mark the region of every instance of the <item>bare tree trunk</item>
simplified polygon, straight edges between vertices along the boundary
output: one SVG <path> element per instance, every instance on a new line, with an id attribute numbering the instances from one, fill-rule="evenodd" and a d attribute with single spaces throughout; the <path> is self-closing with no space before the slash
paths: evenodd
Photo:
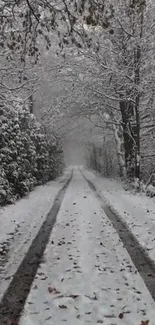
<path id="1" fill-rule="evenodd" d="M 131 94 L 135 102 L 120 101 L 120 109 L 122 117 L 123 136 L 124 140 L 125 162 L 127 173 L 128 178 L 140 178 L 140 117 L 139 113 L 140 105 L 140 95 L 139 91 L 140 77 L 141 51 L 140 43 L 142 38 L 143 24 L 143 20 L 144 4 L 136 1 L 135 0 L 131 0 L 131 7 L 133 11 L 131 13 L 133 21 L 133 36 L 135 40 L 136 44 L 134 52 L 133 64 L 134 82 L 134 89 L 127 91 L 127 98 L 129 98 L 130 93 L 134 91 L 134 96 Z"/>
<path id="2" fill-rule="evenodd" d="M 120 107 L 122 118 L 123 137 L 124 141 L 124 148 L 125 162 L 127 177 L 132 179 L 135 175 L 135 156 L 134 151 L 135 143 L 134 134 L 132 128 L 131 121 L 133 118 L 134 113 L 133 106 L 130 102 L 125 101 L 121 101 L 120 103 Z"/>
<path id="3" fill-rule="evenodd" d="M 141 1 L 143 2 L 139 2 L 139 7 L 137 7 L 137 12 L 139 23 L 139 38 L 134 54 L 134 69 L 135 79 L 134 77 L 135 85 L 135 108 L 136 128 L 136 135 L 135 139 L 136 143 L 135 150 L 135 176 L 136 178 L 140 178 L 140 116 L 139 111 L 140 107 L 140 95 L 139 90 L 140 78 L 140 74 L 141 54 L 141 47 L 140 42 L 142 38 L 143 30 L 143 23 L 144 15 L 145 1 Z M 133 4 L 135 11 L 136 9 L 137 1 L 133 0 Z M 137 19 L 136 18 L 134 27 L 136 31 L 136 29 Z"/>
<path id="4" fill-rule="evenodd" d="M 33 113 L 34 102 L 33 99 L 33 94 L 31 94 L 29 98 L 29 107 L 30 113 Z"/>
<path id="5" fill-rule="evenodd" d="M 120 172 L 120 177 L 122 177 L 126 178 L 126 168 L 125 163 L 124 154 L 122 146 L 123 146 L 122 136 L 120 134 L 120 126 L 115 124 L 113 125 L 115 140 L 116 144 L 116 148 L 118 159 L 119 166 Z"/>
<path id="6" fill-rule="evenodd" d="M 137 94 L 135 103 L 135 107 L 134 105 L 130 103 L 125 102 L 127 101 L 120 102 L 120 106 L 122 118 L 122 124 L 123 132 L 124 144 L 125 160 L 125 164 L 127 173 L 127 177 L 131 178 L 131 179 L 135 177 L 138 178 L 140 177 L 140 127 L 139 106 L 139 95 Z"/>

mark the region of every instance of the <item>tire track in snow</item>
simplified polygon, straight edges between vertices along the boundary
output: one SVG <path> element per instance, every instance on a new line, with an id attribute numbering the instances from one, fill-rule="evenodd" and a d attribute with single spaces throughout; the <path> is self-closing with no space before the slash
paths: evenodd
<path id="1" fill-rule="evenodd" d="M 92 191 L 94 192 L 96 197 L 102 202 L 102 207 L 104 211 L 112 223 L 125 247 L 129 254 L 133 262 L 144 281 L 145 284 L 155 302 L 155 265 L 153 261 L 152 261 L 147 253 L 140 244 L 137 239 L 131 232 L 127 225 L 117 213 L 112 210 L 112 209 L 107 203 L 105 198 L 99 194 L 97 189 L 93 183 L 88 179 L 87 178 L 81 170 L 80 171 L 87 182 Z"/>
<path id="2" fill-rule="evenodd" d="M 27 253 L 15 274 L 0 303 L 0 325 L 17 325 L 22 311 L 33 281 L 42 258 L 45 249 L 47 244 L 59 210 L 65 194 L 65 192 L 69 185 L 73 176 L 73 170 L 70 177 L 62 188 L 57 194 L 52 207 L 47 216 L 45 220 L 33 241 Z"/>

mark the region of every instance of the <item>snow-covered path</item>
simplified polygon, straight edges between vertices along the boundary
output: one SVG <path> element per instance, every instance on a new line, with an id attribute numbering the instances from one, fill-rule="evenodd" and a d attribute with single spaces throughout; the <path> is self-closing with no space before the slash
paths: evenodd
<path id="1" fill-rule="evenodd" d="M 57 221 L 53 230 L 42 261 L 35 278 L 20 321 L 20 325 L 60 325 L 65 324 L 69 325 L 88 324 L 93 325 L 101 323 L 108 325 L 146 325 L 149 323 L 143 321 L 150 320 L 149 325 L 155 325 L 155 305 L 143 281 L 137 271 L 111 223 L 103 211 L 99 202 L 91 190 L 79 171 L 75 168 L 73 179 L 66 192 L 64 199 L 57 217 Z"/>
<path id="2" fill-rule="evenodd" d="M 52 206 L 57 193 L 61 189 L 63 185 L 70 176 L 71 170 L 67 169 L 64 173 L 64 175 L 55 181 L 48 182 L 47 185 L 39 186 L 26 197 L 18 201 L 13 205 L 8 206 L 1 208 L 0 213 L 0 265 L 6 260 L 4 266 L 0 268 L 0 299 L 11 281 L 17 269 L 22 261 L 30 246 L 33 240 L 37 234 L 49 211 Z M 9 251 L 6 250 L 9 245 Z M 7 247 L 5 249 L 3 252 L 3 247 Z"/>
<path id="3" fill-rule="evenodd" d="M 117 181 L 104 178 L 90 171 L 81 169 L 88 180 L 90 180 L 95 186 L 99 194 L 106 202 L 119 217 L 119 218 L 125 222 L 127 226 L 130 231 L 140 244 L 147 253 L 150 259 L 155 263 L 155 198 L 151 198 L 147 197 L 144 193 L 133 193 L 129 191 L 125 191 L 121 184 Z"/>

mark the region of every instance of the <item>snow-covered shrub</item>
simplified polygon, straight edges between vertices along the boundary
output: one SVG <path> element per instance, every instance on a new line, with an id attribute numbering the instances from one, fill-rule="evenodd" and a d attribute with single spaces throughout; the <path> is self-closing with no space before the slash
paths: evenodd
<path id="1" fill-rule="evenodd" d="M 150 186 L 149 184 L 147 188 L 146 189 L 146 195 L 150 197 L 155 197 L 155 187 L 154 186 L 150 184 Z"/>
<path id="2" fill-rule="evenodd" d="M 21 104 L 12 103 L 11 106 L 1 106 L 0 109 L 0 204 L 3 205 L 8 203 L 12 203 L 16 199 L 23 196 L 33 189 L 34 186 L 42 184 L 49 180 L 51 180 L 57 176 L 62 170 L 63 166 L 62 162 L 63 160 L 63 153 L 60 141 L 54 132 L 47 133 L 46 129 L 41 124 L 37 122 L 33 114 L 30 113 L 29 109 Z"/>
<path id="3" fill-rule="evenodd" d="M 150 175 L 149 179 L 146 184 L 145 184 L 143 180 L 139 180 L 137 177 L 134 181 L 134 182 L 131 183 L 132 189 L 133 187 L 136 192 L 142 192 L 146 194 L 148 196 L 152 198 L 153 197 L 155 197 L 155 175 L 154 173 Z"/>
<path id="4" fill-rule="evenodd" d="M 53 132 L 51 135 L 51 139 L 49 143 L 50 147 L 49 146 L 50 160 L 50 169 L 51 167 L 50 174 L 53 175 L 53 179 L 54 178 L 61 174 L 62 171 L 64 167 L 64 160 L 63 151 L 62 147 L 61 142 L 57 135 Z"/>
<path id="5" fill-rule="evenodd" d="M 128 184 L 130 184 L 130 189 L 131 189 L 135 188 L 133 189 L 137 192 L 141 192 L 146 193 L 147 189 L 146 183 L 145 185 L 143 181 L 144 180 L 141 180 L 137 178 L 135 178 L 133 182 Z"/>

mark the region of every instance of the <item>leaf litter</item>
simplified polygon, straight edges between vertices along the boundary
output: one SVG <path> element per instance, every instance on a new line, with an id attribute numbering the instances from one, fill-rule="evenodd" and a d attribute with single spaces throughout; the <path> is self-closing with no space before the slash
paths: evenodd
<path id="1" fill-rule="evenodd" d="M 51 316 L 53 317 L 46 321 L 46 325 L 63 325 L 65 320 L 67 325 L 89 324 L 94 325 L 99 323 L 107 325 L 154 325 L 155 313 L 155 305 L 144 283 L 139 274 L 136 270 L 129 256 L 112 225 L 103 211 L 99 202 L 90 191 L 80 173 L 77 172 L 67 191 L 58 215 L 57 222 L 54 228 L 51 238 L 55 243 L 60 243 L 62 237 L 64 242 L 62 245 L 48 245 L 44 255 L 44 263 L 41 264 L 39 272 L 46 274 L 47 278 L 44 282 L 38 277 L 34 280 L 33 287 L 37 285 L 37 290 L 31 290 L 28 298 L 33 304 L 26 304 L 19 325 L 30 325 L 28 324 L 45 325 L 44 320 Z M 76 196 L 76 209 L 78 217 L 71 222 L 75 207 L 69 202 L 74 202 Z M 48 309 L 45 311 L 43 302 L 46 298 Z M 90 234 L 86 232 L 91 224 L 93 230 Z M 35 309 L 39 310 L 39 315 L 31 314 Z M 87 192 L 87 200 L 82 200 L 86 193 L 86 188 L 89 193 L 89 196 Z M 73 247 L 72 240 L 73 236 L 76 240 Z M 69 212 L 64 216 L 65 209 Z M 146 316 L 142 315 L 146 309 Z M 77 195 L 76 193 L 77 187 L 79 190 Z M 68 248 L 71 249 L 68 255 Z M 97 216 L 93 216 L 95 211 Z M 73 256 L 73 260 L 69 259 Z"/>

